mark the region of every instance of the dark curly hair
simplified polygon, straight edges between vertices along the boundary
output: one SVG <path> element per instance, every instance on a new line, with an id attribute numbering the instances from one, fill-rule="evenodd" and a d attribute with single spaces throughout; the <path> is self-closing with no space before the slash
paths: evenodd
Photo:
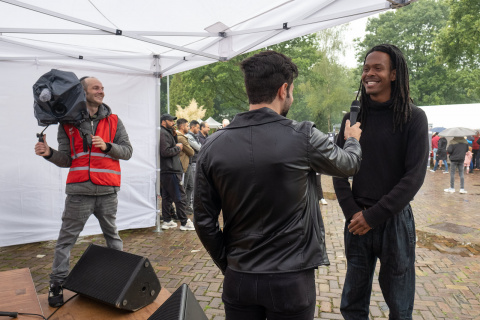
<path id="1" fill-rule="evenodd" d="M 285 83 L 288 83 L 287 94 L 293 81 L 298 75 L 298 68 L 289 57 L 275 51 L 270 50 L 258 53 L 246 59 L 241 62 L 241 69 L 244 73 L 245 85 L 250 104 L 271 103 L 275 98 L 279 88 Z"/>

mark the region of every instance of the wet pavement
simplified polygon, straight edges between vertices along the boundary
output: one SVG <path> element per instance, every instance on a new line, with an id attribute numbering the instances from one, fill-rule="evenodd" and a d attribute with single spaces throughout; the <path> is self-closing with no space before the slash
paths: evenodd
<path id="1" fill-rule="evenodd" d="M 416 269 L 416 293 L 413 319 L 480 319 L 480 170 L 465 176 L 465 188 L 468 194 L 458 194 L 460 178 L 456 177 L 456 193 L 447 194 L 442 190 L 449 187 L 449 175 L 438 171 L 434 173 L 428 171 L 425 182 L 412 204 L 417 230 Z M 223 277 L 202 246 L 195 233 L 170 229 L 157 234 L 156 228 L 141 229 L 121 231 L 125 251 L 149 258 L 163 286 L 172 292 L 183 283 L 187 283 L 204 309 L 209 319 L 219 320 L 225 318 L 221 297 Z M 319 268 L 316 272 L 317 302 L 314 319 L 342 319 L 339 310 L 340 300 L 346 269 L 343 241 L 343 214 L 334 196 L 331 178 L 322 176 L 322 182 L 328 205 L 321 206 L 326 228 L 326 243 L 331 266 Z M 0 247 L 0 271 L 22 268 L 30 268 L 37 291 L 41 295 L 47 292 L 48 278 L 53 258 L 54 241 Z M 388 310 L 381 293 L 377 277 L 375 277 L 370 308 L 371 319 L 388 319 Z M 80 237 L 72 252 L 72 266 L 76 262 L 90 243 L 105 245 L 102 235 Z"/>

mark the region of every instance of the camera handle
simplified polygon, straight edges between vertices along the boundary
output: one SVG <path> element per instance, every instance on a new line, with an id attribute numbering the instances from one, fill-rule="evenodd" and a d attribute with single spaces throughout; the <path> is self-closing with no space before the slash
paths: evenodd
<path id="1" fill-rule="evenodd" d="M 39 142 L 44 142 L 43 135 L 44 131 L 48 128 L 49 125 L 48 125 L 40 132 L 42 133 L 37 133 L 36 135 L 38 139 Z"/>

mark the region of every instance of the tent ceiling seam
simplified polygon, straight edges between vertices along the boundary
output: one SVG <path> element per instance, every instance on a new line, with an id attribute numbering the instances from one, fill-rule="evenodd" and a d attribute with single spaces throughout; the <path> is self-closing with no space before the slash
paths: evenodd
<path id="1" fill-rule="evenodd" d="M 64 56 L 72 58 L 79 60 L 84 60 L 111 66 L 118 67 L 124 69 L 135 71 L 147 74 L 153 74 L 153 72 L 149 70 L 145 70 L 137 68 L 122 65 L 92 58 L 86 58 L 80 55 L 75 55 L 71 53 L 65 52 L 59 50 L 55 50 L 43 48 L 36 46 L 19 42 L 13 40 L 9 40 L 2 37 L 0 37 L 0 41 L 1 41 L 17 45 L 34 49 L 41 51 L 58 54 Z M 35 57 L 35 60 L 39 60 L 39 57 Z"/>
<path id="2" fill-rule="evenodd" d="M 18 1 L 14 0 L 1 0 L 1 1 L 27 9 L 48 15 L 58 18 L 90 27 L 108 32 L 112 34 L 117 35 L 119 30 L 100 25 L 65 15 L 49 10 L 45 9 Z M 154 44 L 189 53 L 203 56 L 217 60 L 220 60 L 220 57 L 214 55 L 199 51 L 175 45 L 168 43 L 155 40 L 139 36 L 130 32 L 122 32 L 121 34 L 126 37 L 140 41 L 147 42 Z"/>

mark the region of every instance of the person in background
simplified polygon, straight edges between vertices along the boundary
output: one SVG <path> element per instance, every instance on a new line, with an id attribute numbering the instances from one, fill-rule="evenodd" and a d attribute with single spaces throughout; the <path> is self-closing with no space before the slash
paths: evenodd
<path id="1" fill-rule="evenodd" d="M 472 147 L 468 146 L 469 150 L 466 152 L 464 164 L 464 171 L 468 174 L 470 169 L 470 165 L 472 160 L 473 153 L 472 152 Z"/>
<path id="2" fill-rule="evenodd" d="M 445 171 L 442 173 L 449 173 L 448 169 L 447 156 L 447 140 L 445 137 L 441 137 L 438 141 L 438 148 L 436 158 L 436 162 L 433 171 L 434 172 L 435 172 L 440 164 L 440 167 L 443 161 L 445 167 Z"/>
<path id="3" fill-rule="evenodd" d="M 224 128 L 228 126 L 230 123 L 231 122 L 227 119 L 223 119 L 222 123 L 222 127 Z"/>
<path id="4" fill-rule="evenodd" d="M 454 184 L 455 172 L 457 168 L 459 173 L 460 179 L 460 188 L 459 193 L 466 194 L 467 192 L 464 188 L 464 164 L 466 152 L 468 151 L 468 143 L 464 137 L 454 137 L 451 141 L 448 147 L 447 151 L 449 155 L 450 161 L 450 188 L 444 189 L 445 192 L 450 193 L 455 193 Z"/>
<path id="5" fill-rule="evenodd" d="M 193 206 L 192 199 L 194 187 L 194 179 L 196 168 L 196 160 L 201 147 L 201 145 L 197 135 L 198 135 L 200 125 L 198 121 L 192 120 L 190 123 L 190 131 L 186 135 L 188 142 L 195 152 L 193 157 L 190 158 L 190 168 L 185 184 L 187 200 L 187 211 L 194 213 L 193 212 Z"/>
<path id="6" fill-rule="evenodd" d="M 209 135 L 208 133 L 210 129 L 209 124 L 204 121 L 200 125 L 200 130 L 197 136 L 202 146 L 205 142 L 207 138 Z"/>
<path id="7" fill-rule="evenodd" d="M 475 136 L 473 136 L 472 145 L 472 149 L 473 157 L 472 155 L 473 170 L 480 170 L 480 132 L 478 131 L 477 130 Z"/>
<path id="8" fill-rule="evenodd" d="M 317 173 L 316 176 L 316 177 L 317 195 L 319 200 L 322 205 L 326 205 L 328 204 L 324 197 L 323 191 L 321 183 L 321 174 Z"/>
<path id="9" fill-rule="evenodd" d="M 440 138 L 440 137 L 438 134 L 438 132 L 434 132 L 432 136 L 432 149 L 433 159 L 434 169 L 436 165 L 436 156 L 438 148 L 438 142 Z M 433 170 L 429 170 L 433 172 L 435 171 Z"/>
<path id="10" fill-rule="evenodd" d="M 171 211 L 172 202 L 176 203 L 175 204 L 177 216 L 181 223 L 180 230 L 185 231 L 194 230 L 193 223 L 187 217 L 185 212 L 186 200 L 186 196 L 182 181 L 183 169 L 179 155 L 185 144 L 178 142 L 178 138 L 174 127 L 176 118 L 168 114 L 162 114 L 161 119 L 160 148 L 160 168 L 161 166 L 160 176 L 162 203 L 162 211 L 163 223 L 161 228 L 165 230 L 178 227 L 177 223 L 172 220 Z"/>

